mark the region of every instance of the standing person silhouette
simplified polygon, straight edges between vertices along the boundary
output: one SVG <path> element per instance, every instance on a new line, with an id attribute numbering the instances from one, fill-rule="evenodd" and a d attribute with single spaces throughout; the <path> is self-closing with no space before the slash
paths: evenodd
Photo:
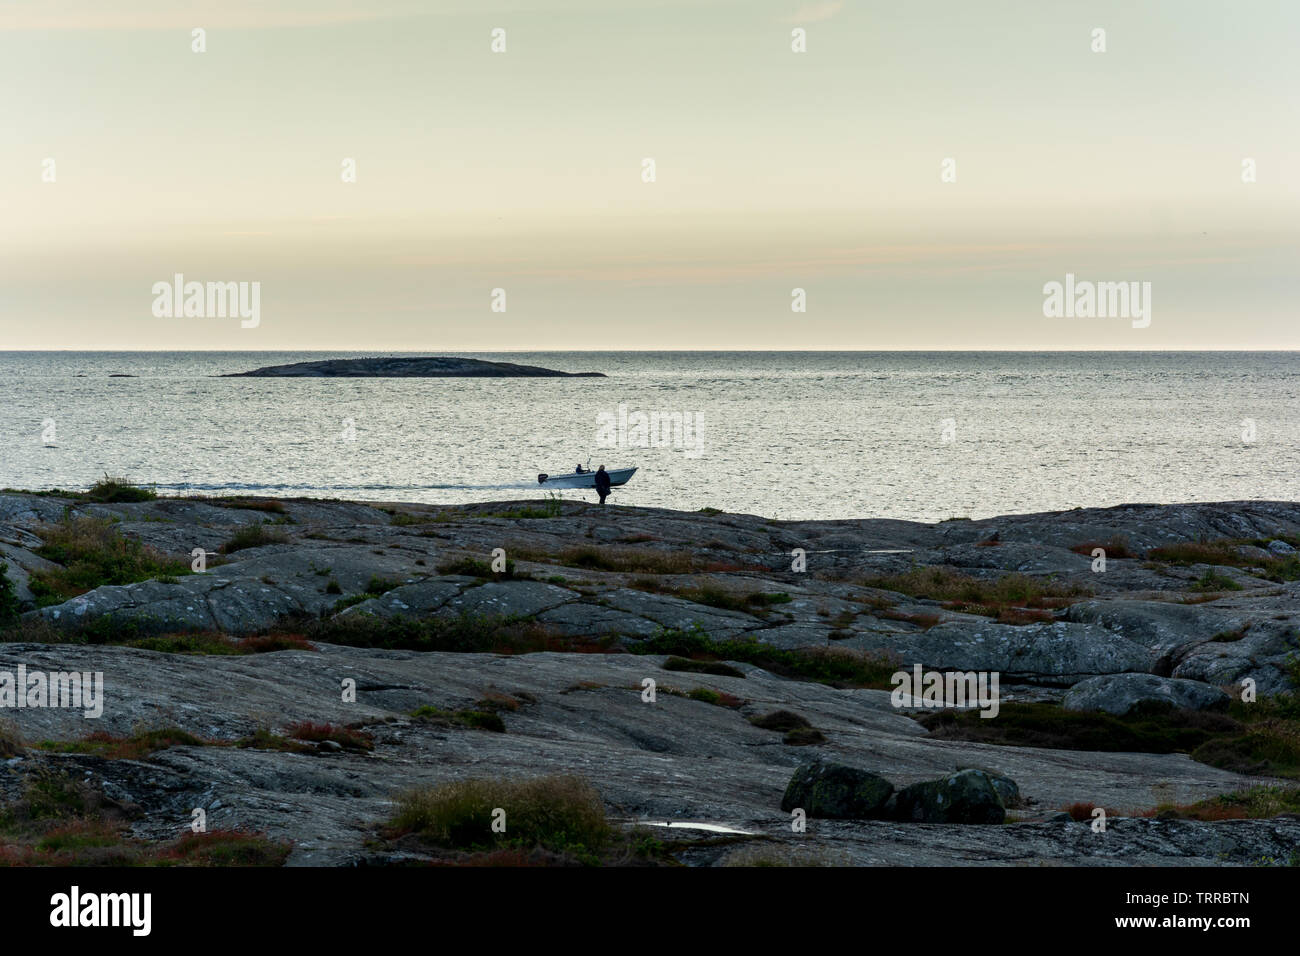
<path id="1" fill-rule="evenodd" d="M 610 493 L 611 485 L 609 476 L 603 464 L 599 466 L 595 476 L 595 488 L 599 496 L 600 504 L 604 505 L 607 497 Z"/>

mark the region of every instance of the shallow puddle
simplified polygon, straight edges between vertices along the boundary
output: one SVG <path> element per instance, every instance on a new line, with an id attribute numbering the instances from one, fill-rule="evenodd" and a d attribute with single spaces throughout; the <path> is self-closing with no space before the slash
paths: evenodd
<path id="1" fill-rule="evenodd" d="M 756 835 L 751 832 L 720 825 L 697 822 L 663 821 L 644 820 L 640 821 L 634 821 L 633 825 L 666 828 L 696 830 L 717 833 L 744 835 Z"/>

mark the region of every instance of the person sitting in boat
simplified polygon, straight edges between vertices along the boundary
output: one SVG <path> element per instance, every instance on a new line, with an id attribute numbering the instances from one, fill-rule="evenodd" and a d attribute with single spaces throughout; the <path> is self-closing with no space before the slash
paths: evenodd
<path id="1" fill-rule="evenodd" d="M 586 471 L 580 462 L 575 469 L 575 473 L 580 474 L 586 473 Z"/>

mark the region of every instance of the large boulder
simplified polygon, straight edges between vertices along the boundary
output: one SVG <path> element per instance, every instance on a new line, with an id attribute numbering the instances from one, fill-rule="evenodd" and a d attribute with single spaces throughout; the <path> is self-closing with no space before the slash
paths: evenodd
<path id="1" fill-rule="evenodd" d="M 995 771 L 980 767 L 959 766 L 957 770 L 976 770 L 985 774 L 988 778 L 1004 808 L 1012 808 L 1021 806 L 1022 799 L 1018 784 L 1011 778 Z"/>
<path id="2" fill-rule="evenodd" d="M 836 819 L 867 819 L 880 816 L 894 789 L 890 782 L 873 773 L 841 764 L 814 761 L 799 766 L 793 774 L 782 799 L 781 807 L 786 813 L 801 807 L 809 817 Z"/>
<path id="3" fill-rule="evenodd" d="M 1167 704 L 1175 708 L 1198 710 L 1225 708 L 1229 697 L 1220 689 L 1198 681 L 1162 677 L 1150 674 L 1117 674 L 1094 677 L 1074 685 L 1064 696 L 1062 704 L 1065 709 L 1075 711 L 1102 711 L 1119 716 L 1127 714 L 1141 704 Z"/>
<path id="4" fill-rule="evenodd" d="M 977 769 L 964 769 L 938 780 L 921 782 L 904 788 L 896 796 L 893 816 L 902 821 L 930 823 L 998 824 L 1005 820 L 1005 809 L 1003 800 L 988 773 Z"/>

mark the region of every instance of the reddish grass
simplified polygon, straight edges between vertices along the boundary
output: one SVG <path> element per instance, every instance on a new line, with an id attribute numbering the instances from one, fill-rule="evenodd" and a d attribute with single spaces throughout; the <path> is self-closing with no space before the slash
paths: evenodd
<path id="1" fill-rule="evenodd" d="M 161 728 L 137 732 L 128 738 L 103 731 L 94 731 L 77 741 L 49 742 L 41 745 L 42 749 L 66 753 L 88 753 L 114 760 L 140 760 L 155 752 L 174 746 L 201 746 L 214 744 L 213 742 L 200 739 L 178 728 Z"/>
<path id="2" fill-rule="evenodd" d="M 1065 811 L 1070 815 L 1072 819 L 1078 822 L 1089 822 L 1093 819 L 1092 814 L 1096 807 L 1095 803 L 1087 802 L 1077 802 L 1066 807 Z M 1107 815 L 1111 815 L 1108 810 Z"/>
<path id="3" fill-rule="evenodd" d="M 491 710 L 506 710 L 512 712 L 517 711 L 520 706 L 520 701 L 514 697 L 497 691 L 487 691 L 477 705 L 482 709 Z"/>
<path id="4" fill-rule="evenodd" d="M 1229 541 L 1199 542 L 1188 541 L 1155 548 L 1149 552 L 1148 557 L 1152 560 L 1184 564 L 1234 565 L 1242 562 L 1233 543 Z"/>
<path id="5" fill-rule="evenodd" d="M 32 857 L 34 852 L 30 847 L 8 844 L 0 844 L 0 867 L 27 866 L 32 865 Z"/>
<path id="6" fill-rule="evenodd" d="M 265 834 L 231 829 L 219 829 L 201 833 L 186 833 L 172 845 L 157 852 L 159 861 L 174 861 L 192 865 L 233 866 L 281 866 L 291 849 L 290 844 L 269 839 Z"/>
<path id="7" fill-rule="evenodd" d="M 738 563 L 721 561 L 705 562 L 702 570 L 706 573 L 729 573 L 752 572 L 766 572 L 771 570 L 761 565 L 749 563 Z"/>
<path id="8" fill-rule="evenodd" d="M 538 638 L 540 645 L 537 649 L 542 651 L 583 654 L 627 653 L 614 645 L 614 637 L 601 637 L 592 635 L 578 636 L 560 635 L 547 631 Z M 511 655 L 532 652 L 532 648 L 522 650 L 515 645 L 502 644 L 494 647 L 489 652 L 504 655 Z"/>
<path id="9" fill-rule="evenodd" d="M 287 736 L 299 740 L 311 742 L 333 741 L 346 749 L 370 751 L 373 747 L 373 739 L 370 735 L 355 729 L 339 726 L 328 723 L 315 723 L 308 720 L 291 724 L 286 730 Z"/>
<path id="10" fill-rule="evenodd" d="M 258 635 L 246 638 L 237 642 L 237 646 L 243 653 L 261 653 L 290 650 L 316 651 L 315 646 L 303 635 L 295 633 L 278 633 L 272 634 Z"/>
<path id="11" fill-rule="evenodd" d="M 1072 546 L 1070 550 L 1086 557 L 1092 557 L 1092 552 L 1099 548 L 1105 551 L 1106 559 L 1115 559 L 1134 558 L 1138 556 L 1130 550 L 1126 539 L 1122 537 L 1113 537 L 1106 541 L 1088 541 Z"/>
<path id="12" fill-rule="evenodd" d="M 1024 625 L 1038 623 L 1050 622 L 1055 619 L 1052 613 L 1046 610 L 1017 607 L 1005 607 L 1000 609 L 996 619 L 998 623 L 1014 625 Z"/>
<path id="13" fill-rule="evenodd" d="M 71 821 L 43 832 L 21 834 L 16 841 L 0 844 L 0 866 L 111 866 L 144 865 L 227 866 L 281 866 L 291 850 L 291 844 L 267 838 L 264 834 L 233 830 L 217 830 L 205 833 L 188 833 L 170 844 L 151 844 L 131 838 L 119 827 L 95 818 Z"/>
<path id="14" fill-rule="evenodd" d="M 881 618 L 900 621 L 914 624 L 927 631 L 941 622 L 941 618 L 939 614 L 924 612 L 911 613 L 886 609 L 876 612 L 876 616 Z"/>

